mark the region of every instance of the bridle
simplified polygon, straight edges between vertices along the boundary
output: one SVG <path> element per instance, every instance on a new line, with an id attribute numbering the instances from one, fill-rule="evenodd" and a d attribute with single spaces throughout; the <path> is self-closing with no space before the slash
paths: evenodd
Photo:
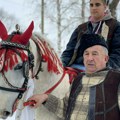
<path id="1" fill-rule="evenodd" d="M 21 99 L 23 94 L 26 90 L 27 88 L 28 81 L 29 77 L 28 79 L 29 69 L 29 60 L 27 61 L 23 61 L 24 64 L 25 62 L 25 67 L 27 68 L 25 72 L 26 72 L 26 75 L 22 75 L 24 76 L 24 81 L 22 87 L 20 87 L 20 88 L 13 85 L 9 82 L 8 77 L 7 79 L 4 73 L 3 68 L 2 69 L 0 72 L 1 72 L 4 79 L 6 83 L 7 84 L 9 84 L 7 85 L 11 87 L 9 88 L 8 88 L 0 86 L 0 90 L 8 91 L 11 92 L 15 92 L 19 93 L 17 99 L 16 99 L 14 104 L 13 107 L 13 112 L 14 112 L 16 108 L 15 109 L 16 105 L 15 107 L 16 101 L 17 101 Z M 0 46 L 0 50 L 3 49 L 7 50 L 6 51 L 5 54 L 5 56 L 8 49 L 12 50 L 18 55 L 21 57 L 18 50 L 16 49 L 21 49 L 27 51 L 28 52 L 28 56 L 30 51 L 27 46 L 16 43 L 11 42 L 7 41 L 2 41 L 1 43 L 0 41 L 1 48 Z M 5 65 L 5 61 L 4 59 L 4 63 Z"/>

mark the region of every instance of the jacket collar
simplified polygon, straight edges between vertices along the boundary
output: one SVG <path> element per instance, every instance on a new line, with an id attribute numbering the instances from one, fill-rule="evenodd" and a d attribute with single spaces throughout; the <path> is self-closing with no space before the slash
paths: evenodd
<path id="1" fill-rule="evenodd" d="M 111 69 L 107 67 L 103 69 L 93 73 L 92 74 L 86 73 L 84 74 L 88 77 L 92 77 L 99 76 L 103 76 L 107 74 L 108 70 L 109 70 Z"/>

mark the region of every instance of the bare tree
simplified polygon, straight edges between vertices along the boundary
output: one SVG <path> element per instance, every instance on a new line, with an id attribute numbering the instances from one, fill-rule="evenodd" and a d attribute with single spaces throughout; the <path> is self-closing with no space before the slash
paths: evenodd
<path id="1" fill-rule="evenodd" d="M 112 1 L 109 6 L 112 14 L 112 16 L 116 17 L 116 9 L 118 4 L 120 0 L 112 0 Z"/>
<path id="2" fill-rule="evenodd" d="M 82 0 L 82 10 L 81 11 L 82 23 L 85 22 L 85 0 Z"/>
<path id="3" fill-rule="evenodd" d="M 42 33 L 49 36 L 48 34 L 49 30 L 45 29 L 49 27 L 46 26 L 46 21 L 50 21 L 50 25 L 52 26 L 52 31 L 49 32 L 56 31 L 54 35 L 57 37 L 53 41 L 57 43 L 57 50 L 59 54 L 61 53 L 62 49 L 63 40 L 65 40 L 64 37 L 68 36 L 68 34 L 74 30 L 77 25 L 81 23 L 81 21 L 84 22 L 85 20 L 85 15 L 84 11 L 85 7 L 85 0 L 82 0 L 82 3 L 81 0 L 49 0 L 41 0 L 41 2 L 38 1 L 40 0 L 31 0 L 32 4 L 30 5 L 36 5 L 35 10 L 33 10 L 34 15 L 36 15 L 35 19 L 36 21 L 41 19 L 41 25 Z M 82 4 L 82 8 L 81 6 Z M 39 10 L 38 8 L 39 6 Z M 39 12 L 40 11 L 42 12 Z"/>
<path id="4" fill-rule="evenodd" d="M 62 15 L 61 17 L 61 12 L 60 5 L 61 7 L 60 1 L 62 0 L 57 0 L 56 3 L 57 1 L 56 5 L 57 3 L 57 29 L 58 33 L 57 31 L 58 35 L 57 33 L 58 38 L 57 42 L 58 48 L 58 54 L 62 53 L 61 52 L 61 19 Z"/>
<path id="5" fill-rule="evenodd" d="M 44 0 L 41 0 L 41 33 L 44 34 Z"/>
<path id="6" fill-rule="evenodd" d="M 59 54 L 60 54 L 63 48 L 61 47 L 65 47 L 66 41 L 68 41 L 70 36 L 74 29 L 80 24 L 88 20 L 88 16 L 90 15 L 88 11 L 89 11 L 89 4 L 88 6 L 89 0 L 41 0 L 41 2 L 38 0 L 31 0 L 34 4 L 35 6 L 36 4 L 35 10 L 33 10 L 34 16 L 36 13 L 36 22 L 40 20 L 41 18 L 41 22 L 38 23 L 41 23 L 41 28 L 46 36 L 49 36 L 49 34 L 53 34 L 51 35 L 54 36 L 54 42 L 57 43 L 57 50 Z M 117 5 L 119 1 L 120 0 L 113 0 L 110 5 L 110 8 L 113 16 L 115 16 L 115 13 Z M 49 23 L 47 23 L 46 25 L 46 21 L 49 21 Z M 49 31 L 48 28 L 47 24 L 48 25 L 49 24 Z M 45 8 L 42 8 L 43 7 Z"/>
<path id="7" fill-rule="evenodd" d="M 64 37 L 66 33 L 66 36 L 69 32 L 71 28 L 72 30 L 74 26 L 77 21 L 76 22 L 75 15 L 78 16 L 77 14 L 79 10 L 75 8 L 79 8 L 77 7 L 78 5 L 78 1 L 76 0 L 65 1 L 63 0 L 57 0 L 56 3 L 52 0 L 48 2 L 52 3 L 55 6 L 56 6 L 56 10 L 54 9 L 55 7 L 51 6 L 53 5 L 50 6 L 53 11 L 47 10 L 47 16 L 48 14 L 47 18 L 48 18 L 52 21 L 50 22 L 54 22 L 56 24 L 57 28 L 57 46 L 59 47 L 57 47 L 59 55 L 61 53 L 62 45 L 61 45 L 63 37 L 63 35 Z"/>
<path id="8" fill-rule="evenodd" d="M 7 31 L 9 31 L 13 29 L 14 28 L 15 28 L 15 25 L 20 23 L 17 23 L 20 21 L 15 17 L 14 16 L 9 14 L 2 9 L 0 9 L 0 20 L 5 23 L 7 27 Z M 14 29 L 14 30 L 15 30 L 16 29 Z"/>

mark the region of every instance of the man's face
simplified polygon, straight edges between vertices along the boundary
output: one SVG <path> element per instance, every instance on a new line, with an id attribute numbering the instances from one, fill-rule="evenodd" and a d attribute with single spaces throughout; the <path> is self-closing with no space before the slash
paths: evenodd
<path id="1" fill-rule="evenodd" d="M 105 54 L 105 51 L 103 47 L 99 45 L 95 45 L 95 46 L 90 47 L 85 50 L 83 54 L 85 69 L 86 67 L 86 73 L 92 73 L 102 69 L 106 67 L 106 63 L 108 62 L 108 55 Z"/>
<path id="2" fill-rule="evenodd" d="M 103 18 L 106 8 L 107 7 L 105 3 L 104 4 L 102 0 L 90 0 L 90 12 L 92 17 L 97 21 L 97 20 L 101 20 Z"/>

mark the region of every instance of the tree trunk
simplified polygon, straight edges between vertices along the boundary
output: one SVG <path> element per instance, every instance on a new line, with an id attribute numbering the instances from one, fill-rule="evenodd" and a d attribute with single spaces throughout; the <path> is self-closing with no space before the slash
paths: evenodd
<path id="1" fill-rule="evenodd" d="M 41 0 L 41 33 L 44 34 L 44 0 Z"/>
<path id="2" fill-rule="evenodd" d="M 58 41 L 57 39 L 58 51 L 59 56 L 61 53 L 61 13 L 60 4 L 60 0 L 57 0 L 57 28 L 58 34 L 57 35 Z"/>
<path id="3" fill-rule="evenodd" d="M 82 8 L 81 13 L 82 21 L 80 22 L 84 23 L 85 21 L 85 0 L 82 0 Z"/>
<path id="4" fill-rule="evenodd" d="M 112 0 L 112 1 L 109 6 L 109 7 L 111 11 L 112 16 L 116 18 L 116 9 L 119 2 L 119 0 Z"/>

